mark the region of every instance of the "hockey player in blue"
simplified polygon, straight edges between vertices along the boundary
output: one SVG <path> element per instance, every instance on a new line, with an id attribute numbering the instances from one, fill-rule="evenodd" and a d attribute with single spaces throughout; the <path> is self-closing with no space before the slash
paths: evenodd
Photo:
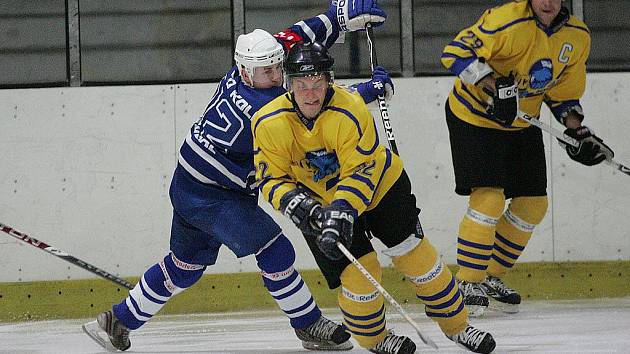
<path id="1" fill-rule="evenodd" d="M 170 252 L 159 262 L 148 269 L 123 301 L 97 316 L 97 320 L 83 325 L 84 332 L 106 349 L 123 351 L 130 348 L 129 334 L 151 319 L 173 296 L 195 284 L 208 266 L 215 264 L 221 246 L 226 245 L 238 258 L 255 254 L 264 285 L 289 320 L 304 348 L 314 350 L 349 350 L 353 346 L 348 340 L 350 336 L 341 326 L 325 318 L 316 304 L 307 286 L 294 268 L 295 252 L 291 243 L 271 217 L 258 206 L 250 120 L 257 110 L 273 99 L 284 94 L 282 64 L 286 50 L 296 43 L 318 41 L 330 47 L 344 31 L 362 30 L 367 22 L 379 24 L 384 22 L 386 15 L 378 6 L 375 0 L 333 1 L 326 13 L 300 22 L 273 36 L 259 29 L 238 38 L 234 56 L 236 64 L 220 82 L 204 113 L 192 127 L 181 147 L 169 194 L 174 209 L 171 229 Z M 367 103 L 385 92 L 386 84 L 394 86 L 386 71 L 378 70 L 373 76 L 372 80 L 358 85 L 357 89 Z"/>

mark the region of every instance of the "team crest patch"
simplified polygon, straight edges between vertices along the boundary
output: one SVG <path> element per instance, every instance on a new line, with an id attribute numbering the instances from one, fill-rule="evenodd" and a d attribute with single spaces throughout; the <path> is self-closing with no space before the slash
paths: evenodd
<path id="1" fill-rule="evenodd" d="M 546 58 L 538 61 L 533 64 L 529 71 L 530 81 L 530 87 L 536 90 L 544 88 L 550 83 L 553 77 L 553 64 L 551 60 Z"/>
<path id="2" fill-rule="evenodd" d="M 310 166 L 315 169 L 315 174 L 313 178 L 315 182 L 317 182 L 322 179 L 329 175 L 336 173 L 340 166 L 336 154 L 333 152 L 328 152 L 324 150 L 320 150 L 312 152 L 306 152 L 306 158 Z"/>

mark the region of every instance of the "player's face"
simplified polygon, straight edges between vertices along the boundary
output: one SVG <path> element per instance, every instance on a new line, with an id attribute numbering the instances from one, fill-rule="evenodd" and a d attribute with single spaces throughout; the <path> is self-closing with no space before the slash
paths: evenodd
<path id="1" fill-rule="evenodd" d="M 321 111 L 329 84 L 326 75 L 322 74 L 303 77 L 295 77 L 291 79 L 291 90 L 295 100 L 300 110 L 306 118 L 313 119 L 317 117 Z"/>
<path id="2" fill-rule="evenodd" d="M 535 14 L 545 26 L 549 26 L 558 14 L 561 8 L 562 0 L 531 0 L 531 5 Z"/>
<path id="3" fill-rule="evenodd" d="M 274 87 L 281 86 L 283 82 L 283 76 L 282 61 L 280 63 L 268 66 L 262 67 L 258 67 L 254 68 L 252 80 L 253 86 L 254 88 L 263 89 Z"/>

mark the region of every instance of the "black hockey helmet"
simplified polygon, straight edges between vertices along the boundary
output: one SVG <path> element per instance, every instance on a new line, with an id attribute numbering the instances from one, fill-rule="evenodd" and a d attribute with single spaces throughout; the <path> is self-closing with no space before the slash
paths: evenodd
<path id="1" fill-rule="evenodd" d="M 334 60 L 325 46 L 317 42 L 313 42 L 306 44 L 300 43 L 296 44 L 291 48 L 285 61 L 284 60 L 285 82 L 289 91 L 290 87 L 290 79 L 293 77 L 308 76 L 324 74 L 328 77 L 329 83 L 333 83 L 334 75 L 333 68 Z"/>

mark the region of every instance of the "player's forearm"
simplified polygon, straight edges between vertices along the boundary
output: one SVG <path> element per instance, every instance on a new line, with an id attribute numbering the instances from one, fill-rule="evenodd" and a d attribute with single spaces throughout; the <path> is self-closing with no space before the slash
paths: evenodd
<path id="1" fill-rule="evenodd" d="M 277 178 L 264 178 L 260 183 L 259 188 L 261 196 L 268 202 L 277 210 L 280 210 L 280 201 L 283 196 L 288 192 L 297 188 L 297 186 L 294 182 L 283 179 Z"/>
<path id="2" fill-rule="evenodd" d="M 329 11 L 320 15 L 306 19 L 297 23 L 274 35 L 279 40 L 283 43 L 284 47 L 288 50 L 293 44 L 303 42 L 307 43 L 318 42 L 323 44 L 327 47 L 331 47 L 339 37 L 339 25 L 335 16 L 331 11 Z"/>
<path id="3" fill-rule="evenodd" d="M 353 187 L 341 185 L 339 185 L 330 204 L 337 204 L 341 203 L 348 209 L 352 210 L 354 214 L 358 216 L 364 212 L 369 204 L 371 200 L 371 194 L 369 199 L 359 190 Z"/>

